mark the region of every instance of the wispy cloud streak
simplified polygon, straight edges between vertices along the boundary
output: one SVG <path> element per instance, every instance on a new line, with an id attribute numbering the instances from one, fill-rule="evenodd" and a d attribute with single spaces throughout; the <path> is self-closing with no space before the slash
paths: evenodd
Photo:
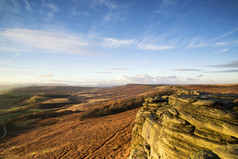
<path id="1" fill-rule="evenodd" d="M 204 73 L 238 73 L 238 69 L 229 69 L 229 70 L 215 71 L 208 71 Z"/>
<path id="2" fill-rule="evenodd" d="M 232 30 L 228 32 L 223 34 L 223 35 L 219 36 L 213 40 L 216 40 L 221 39 L 231 35 L 237 32 L 238 31 L 238 27 L 237 27 Z"/>
<path id="3" fill-rule="evenodd" d="M 12 57 L 15 58 L 17 57 L 20 56 L 20 53 L 18 52 Z"/>
<path id="4" fill-rule="evenodd" d="M 223 46 L 227 44 L 225 41 L 223 42 L 218 42 L 214 45 L 219 46 Z"/>
<path id="5" fill-rule="evenodd" d="M 133 44 L 134 42 L 135 44 L 135 40 L 133 39 L 124 39 L 108 38 L 104 38 L 104 40 L 102 44 L 102 46 L 109 47 L 117 48 L 121 46 L 129 46 Z"/>
<path id="6" fill-rule="evenodd" d="M 126 70 L 126 71 L 131 69 L 125 68 L 109 68 L 109 70 L 124 71 Z"/>
<path id="7" fill-rule="evenodd" d="M 174 48 L 174 46 L 170 45 L 163 45 L 149 44 L 139 44 L 137 48 L 140 49 L 153 51 L 166 50 Z"/>
<path id="8" fill-rule="evenodd" d="M 174 69 L 174 71 L 189 71 L 187 72 L 192 71 L 202 71 L 198 69 Z"/>
<path id="9" fill-rule="evenodd" d="M 137 43 L 137 49 L 148 50 L 153 51 L 168 50 L 173 48 L 176 46 L 169 40 L 167 40 L 165 35 L 163 35 L 158 37 L 150 36 L 145 37 Z"/>
<path id="10" fill-rule="evenodd" d="M 235 68 L 238 67 L 238 59 L 237 61 L 233 61 L 228 63 L 215 65 L 210 65 L 207 67 L 225 67 L 223 68 L 227 67 L 231 67 Z"/>
<path id="11" fill-rule="evenodd" d="M 54 4 L 50 3 L 47 5 L 49 9 L 51 9 L 52 12 L 57 12 L 61 10 Z"/>
<path id="12" fill-rule="evenodd" d="M 160 2 L 162 3 L 160 4 L 158 10 L 157 8 L 156 13 L 163 14 L 161 15 L 166 15 L 172 12 L 172 7 L 176 5 L 177 4 L 177 0 L 161 0 Z"/>
<path id="13" fill-rule="evenodd" d="M 25 4 L 26 4 L 25 9 L 30 12 L 34 11 L 33 10 L 31 7 L 30 3 L 26 0 L 24 0 Z"/>
<path id="14" fill-rule="evenodd" d="M 46 73 L 48 74 L 44 74 L 40 76 L 42 78 L 46 78 L 55 76 L 51 73 Z"/>
<path id="15" fill-rule="evenodd" d="M 90 1 L 86 0 L 87 1 L 94 7 L 98 7 L 96 6 L 99 5 L 105 6 L 110 9 L 112 10 L 113 9 L 117 8 L 116 2 L 115 4 L 113 1 L 109 0 L 88 0 Z"/>
<path id="16" fill-rule="evenodd" d="M 101 74 L 112 74 L 114 72 L 96 72 L 94 73 Z"/>
<path id="17" fill-rule="evenodd" d="M 4 71 L 13 72 L 28 72 L 39 71 L 40 69 L 33 68 L 23 69 L 18 68 L 20 69 L 12 68 L 0 68 L 0 71 Z"/>
<path id="18" fill-rule="evenodd" d="M 198 37 L 193 37 L 195 38 L 189 39 L 186 41 L 187 45 L 185 48 L 185 49 L 189 49 L 198 48 L 204 47 L 209 45 L 210 44 L 206 42 Z"/>
<path id="19" fill-rule="evenodd" d="M 39 51 L 46 50 L 53 53 L 79 54 L 93 54 L 91 50 L 85 47 L 90 45 L 89 44 L 88 40 L 84 37 L 80 38 L 80 36 L 76 36 L 64 33 L 58 33 L 41 30 L 21 29 L 8 29 L 1 32 L 0 33 L 1 38 L 2 36 L 2 41 L 5 41 L 5 46 L 1 46 L 0 49 L 19 51 L 35 51 Z"/>

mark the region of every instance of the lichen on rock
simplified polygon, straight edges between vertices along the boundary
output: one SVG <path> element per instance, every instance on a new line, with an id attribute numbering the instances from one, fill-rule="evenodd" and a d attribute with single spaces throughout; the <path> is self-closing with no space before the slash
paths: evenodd
<path id="1" fill-rule="evenodd" d="M 238 114 L 234 109 L 238 97 L 237 95 L 221 94 L 217 93 L 215 94 L 203 92 L 199 92 L 195 90 L 190 90 L 175 86 L 166 87 L 168 94 L 167 96 L 151 98 L 145 99 L 143 106 L 136 116 L 135 125 L 132 134 L 132 144 L 131 148 L 130 159 L 186 159 L 190 158 L 193 159 L 204 158 L 208 157 L 225 159 L 228 158 L 238 158 Z"/>

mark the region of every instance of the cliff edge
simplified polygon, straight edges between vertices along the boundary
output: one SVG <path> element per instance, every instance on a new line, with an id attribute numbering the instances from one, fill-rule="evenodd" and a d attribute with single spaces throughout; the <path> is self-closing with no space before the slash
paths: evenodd
<path id="1" fill-rule="evenodd" d="M 134 128 L 132 134 L 132 142 L 131 151 L 129 159 L 200 159 L 211 158 L 218 159 L 238 159 L 238 115 L 237 111 L 238 105 L 238 96 L 235 94 L 226 94 L 198 92 L 199 91 L 185 89 L 177 86 L 166 87 L 169 96 L 165 96 L 145 99 L 145 102 L 137 114 Z"/>

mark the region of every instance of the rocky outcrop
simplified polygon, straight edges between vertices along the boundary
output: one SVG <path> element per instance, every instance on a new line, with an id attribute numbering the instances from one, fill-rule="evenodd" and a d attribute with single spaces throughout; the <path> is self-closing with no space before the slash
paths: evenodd
<path id="1" fill-rule="evenodd" d="M 168 96 L 158 97 L 145 99 L 143 106 L 137 114 L 134 128 L 132 134 L 132 144 L 131 148 L 130 159 L 191 159 L 219 158 L 224 159 L 238 159 L 238 116 L 234 108 L 236 105 L 235 101 L 237 101 L 237 95 L 229 94 L 210 94 L 202 92 L 198 92 L 193 90 L 187 90 L 180 87 L 173 86 L 171 87 L 167 87 Z"/>

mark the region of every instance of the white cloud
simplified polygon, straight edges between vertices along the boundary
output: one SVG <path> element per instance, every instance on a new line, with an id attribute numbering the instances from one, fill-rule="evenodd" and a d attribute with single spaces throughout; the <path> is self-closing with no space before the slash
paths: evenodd
<path id="1" fill-rule="evenodd" d="M 207 47 L 214 48 L 214 46 L 219 47 L 223 47 L 227 46 L 225 47 L 233 46 L 237 45 L 237 41 L 231 40 L 233 41 L 217 41 L 219 42 L 215 41 L 221 38 L 219 37 L 214 39 L 208 40 L 206 40 L 202 38 L 199 36 L 197 37 L 189 38 L 183 41 L 183 42 L 185 45 L 185 47 L 183 48 L 188 49 L 199 48 L 203 48 Z M 235 30 L 234 30 L 228 34 L 224 35 L 227 36 L 231 34 L 235 33 Z"/>
<path id="2" fill-rule="evenodd" d="M 79 85 L 83 85 L 100 86 L 98 85 L 105 86 L 122 85 L 131 83 L 140 84 L 182 84 L 199 83 L 200 81 L 200 79 L 192 78 L 186 78 L 175 76 L 170 75 L 164 76 L 152 76 L 144 74 L 140 74 L 142 75 L 136 75 L 132 76 L 124 75 L 119 76 L 117 79 L 111 80 L 105 80 L 99 81 L 101 80 L 95 81 L 90 80 L 86 81 L 81 81 L 76 83 Z"/>
<path id="3" fill-rule="evenodd" d="M 109 22 L 110 24 L 124 19 L 125 18 L 121 17 L 121 13 L 123 13 L 123 8 L 124 10 L 125 5 L 119 4 L 118 5 L 116 1 L 108 0 L 82 0 L 78 1 L 74 0 L 72 1 L 77 5 L 75 6 L 85 5 L 90 7 L 94 9 L 103 8 L 103 9 L 105 12 L 105 13 L 102 17 L 101 21 L 99 25 L 107 25 Z M 80 15 L 89 16 L 90 13 L 79 11 L 78 12 L 77 7 L 75 7 L 72 13 L 75 15 Z"/>
<path id="4" fill-rule="evenodd" d="M 228 50 L 228 48 L 224 48 L 223 50 L 220 50 L 220 52 L 227 52 Z"/>
<path id="5" fill-rule="evenodd" d="M 46 73 L 48 74 L 44 74 L 40 76 L 41 78 L 52 77 L 53 77 L 53 74 L 51 73 Z"/>
<path id="6" fill-rule="evenodd" d="M 119 16 L 117 14 L 113 14 L 111 11 L 105 15 L 103 19 L 103 22 L 108 22 L 112 20 L 116 21 L 116 20 Z"/>
<path id="7" fill-rule="evenodd" d="M 184 79 L 180 77 L 168 75 L 169 76 L 155 76 L 145 75 L 141 74 L 143 75 L 136 75 L 132 76 L 124 75 L 119 76 L 118 78 L 113 80 L 93 81 L 84 81 L 78 82 L 78 84 L 85 85 L 85 84 L 90 85 L 99 86 L 97 85 L 105 86 L 122 85 L 131 83 L 140 84 L 174 84 L 183 83 L 187 83 L 192 82 L 186 79 Z M 193 82 L 195 81 L 191 81 Z"/>
<path id="8" fill-rule="evenodd" d="M 94 73 L 101 74 L 112 74 L 114 72 L 96 72 Z"/>
<path id="9" fill-rule="evenodd" d="M 201 74 L 199 77 L 200 78 L 188 77 L 188 78 L 171 75 L 163 76 L 152 76 L 144 74 L 145 75 L 141 74 L 143 75 L 136 75 L 132 76 L 124 75 L 121 76 L 117 79 L 112 81 L 108 81 L 104 84 L 109 84 L 113 85 L 114 84 L 119 85 L 131 83 L 144 84 L 184 84 L 199 83 L 201 82 L 200 79 L 202 76 Z M 101 83 L 103 83 L 102 80 Z M 100 83 L 99 81 L 98 83 Z"/>
<path id="10" fill-rule="evenodd" d="M 125 68 L 109 68 L 109 70 L 124 71 L 127 71 L 131 69 Z"/>
<path id="11" fill-rule="evenodd" d="M 31 68 L 26 69 L 22 69 L 18 68 L 20 69 L 10 68 L 0 68 L 0 71 L 4 71 L 13 72 L 29 72 L 38 71 L 41 69 Z"/>
<path id="12" fill-rule="evenodd" d="M 228 70 L 214 71 L 208 71 L 204 73 L 238 73 L 238 69 L 228 69 Z"/>
<path id="13" fill-rule="evenodd" d="M 162 5 L 175 5 L 177 2 L 177 0 L 162 0 Z"/>
<path id="14" fill-rule="evenodd" d="M 25 9 L 30 12 L 34 11 L 33 10 L 30 5 L 30 3 L 26 0 L 24 0 L 25 4 L 26 4 Z"/>
<path id="15" fill-rule="evenodd" d="M 89 1 L 93 7 L 96 7 L 98 5 L 102 5 L 107 7 L 108 8 L 112 10 L 113 9 L 117 8 L 117 6 L 113 1 L 109 0 L 89 0 Z"/>
<path id="16" fill-rule="evenodd" d="M 148 84 L 152 84 L 169 83 L 171 84 L 180 83 L 180 78 L 176 76 L 170 76 L 172 75 L 164 76 L 157 76 L 143 75 L 139 75 L 131 76 L 124 75 L 120 76 L 117 80 L 117 83 L 127 84 L 128 83 L 135 83 Z"/>
<path id="17" fill-rule="evenodd" d="M 190 40 L 192 41 L 184 48 L 187 49 L 196 48 L 203 47 L 207 46 L 207 44 L 199 41 L 195 39 Z"/>
<path id="18" fill-rule="evenodd" d="M 175 47 L 174 41 L 173 40 L 171 41 L 172 40 L 167 40 L 168 37 L 166 35 L 162 35 L 158 37 L 151 36 L 147 36 L 142 39 L 138 44 L 137 42 L 137 49 L 148 50 L 153 51 L 166 50 L 171 49 Z"/>
<path id="19" fill-rule="evenodd" d="M 108 9 L 108 11 L 104 14 L 100 23 L 102 23 L 99 25 L 110 26 L 118 22 L 123 21 L 126 19 L 126 10 L 127 6 L 125 5 L 119 5 L 117 6 L 113 8 L 113 7 Z"/>
<path id="20" fill-rule="evenodd" d="M 192 71 L 202 71 L 198 69 L 194 69 L 186 68 L 184 69 L 174 69 L 174 71 L 189 71 L 187 72 Z"/>
<path id="21" fill-rule="evenodd" d="M 60 10 L 55 4 L 49 3 L 48 6 L 48 8 L 52 10 L 52 12 L 56 12 Z"/>
<path id="22" fill-rule="evenodd" d="M 18 52 L 12 57 L 15 58 L 18 56 L 20 56 L 20 53 Z"/>
<path id="23" fill-rule="evenodd" d="M 177 4 L 177 0 L 162 0 L 160 1 L 161 5 L 160 3 L 158 10 L 157 8 L 157 11 L 154 12 L 164 15 L 166 15 L 173 12 L 173 7 Z"/>
<path id="24" fill-rule="evenodd" d="M 163 45 L 149 44 L 139 44 L 137 47 L 138 49 L 149 50 L 153 51 L 166 50 L 174 48 L 174 46 L 170 45 Z"/>
<path id="25" fill-rule="evenodd" d="M 227 44 L 225 41 L 223 42 L 218 42 L 214 45 L 218 46 L 222 46 Z"/>
<path id="26" fill-rule="evenodd" d="M 133 44 L 134 42 L 135 44 L 135 40 L 133 39 L 124 39 L 108 38 L 104 38 L 104 40 L 102 44 L 102 46 L 109 47 L 117 48 L 123 46 L 129 46 Z"/>
<path id="27" fill-rule="evenodd" d="M 89 46 L 89 42 L 83 37 L 84 36 L 67 34 L 63 32 L 53 32 L 42 30 L 20 29 L 8 29 L 1 32 L 0 31 L 1 40 L 3 44 L 0 48 L 1 49 L 7 51 L 13 51 L 20 52 L 18 51 L 24 52 L 22 51 L 29 52 L 42 52 L 42 51 L 50 53 L 55 53 L 76 54 L 93 54 L 91 50 L 84 47 Z"/>
<path id="28" fill-rule="evenodd" d="M 0 71 L 7 71 L 9 69 L 5 68 L 0 68 Z"/>
<path id="29" fill-rule="evenodd" d="M 238 31 L 238 27 L 237 27 L 232 30 L 226 33 L 225 33 L 222 35 L 214 39 L 215 40 L 221 39 L 231 35 Z"/>
<path id="30" fill-rule="evenodd" d="M 234 61 L 232 61 L 227 63 L 214 65 L 208 65 L 208 67 L 223 67 L 224 68 L 229 67 L 238 68 L 238 60 Z"/>
<path id="31" fill-rule="evenodd" d="M 42 1 L 42 8 L 39 9 L 39 14 L 43 16 L 42 18 L 43 18 L 47 21 L 51 21 L 54 16 L 56 12 L 57 12 L 61 10 L 57 7 L 58 6 L 52 3 L 49 3 L 45 1 Z"/>

